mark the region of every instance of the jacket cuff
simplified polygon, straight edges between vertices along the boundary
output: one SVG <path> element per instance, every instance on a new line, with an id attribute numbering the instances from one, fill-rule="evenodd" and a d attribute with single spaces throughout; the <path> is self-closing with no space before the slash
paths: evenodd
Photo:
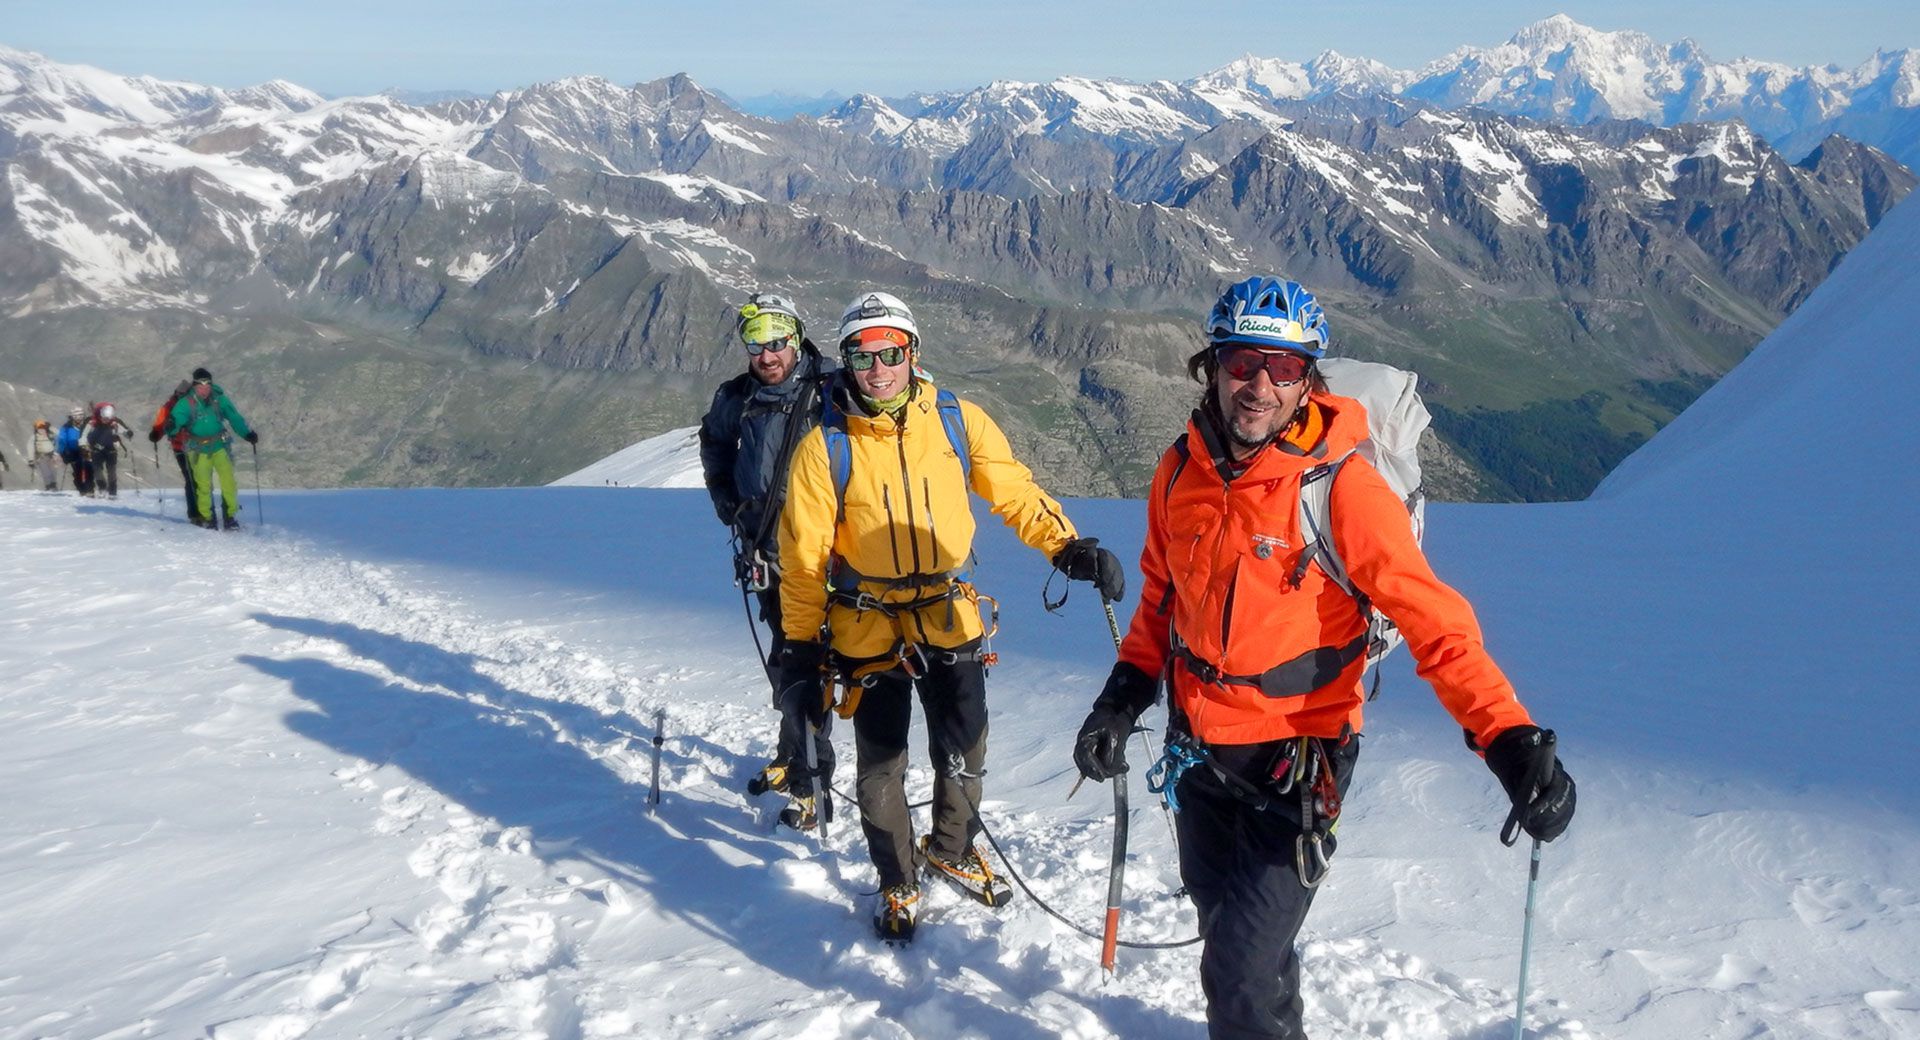
<path id="1" fill-rule="evenodd" d="M 1158 692 L 1158 680 L 1131 663 L 1120 661 L 1115 664 L 1101 693 L 1096 700 L 1096 707 L 1104 706 L 1122 711 L 1130 718 L 1136 718 L 1155 702 Z"/>

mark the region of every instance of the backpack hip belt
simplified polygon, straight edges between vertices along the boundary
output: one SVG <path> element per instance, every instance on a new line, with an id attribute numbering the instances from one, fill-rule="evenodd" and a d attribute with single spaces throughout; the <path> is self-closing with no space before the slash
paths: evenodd
<path id="1" fill-rule="evenodd" d="M 224 434 L 208 436 L 190 435 L 186 436 L 186 443 L 190 450 L 200 453 L 206 453 L 219 448 L 226 448 L 230 442 Z"/>
<path id="2" fill-rule="evenodd" d="M 1173 636 L 1170 652 L 1201 682 L 1208 685 L 1238 685 L 1258 688 L 1265 696 L 1275 699 L 1305 695 L 1332 683 L 1356 660 L 1360 659 L 1370 645 L 1371 633 L 1365 632 L 1344 646 L 1317 647 L 1256 675 L 1231 674 L 1195 653 L 1176 632 Z"/>

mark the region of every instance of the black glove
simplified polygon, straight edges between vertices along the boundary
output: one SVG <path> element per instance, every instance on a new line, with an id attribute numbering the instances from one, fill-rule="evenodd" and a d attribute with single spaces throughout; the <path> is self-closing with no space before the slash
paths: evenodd
<path id="1" fill-rule="evenodd" d="M 786 642 L 780 656 L 777 672 L 779 691 L 777 702 L 783 711 L 804 709 L 811 718 L 821 712 L 823 705 L 822 665 L 825 659 L 826 647 L 821 643 L 809 641 Z"/>
<path id="2" fill-rule="evenodd" d="M 1075 742 L 1073 756 L 1076 767 L 1085 778 L 1099 781 L 1126 773 L 1129 767 L 1124 754 L 1126 739 L 1134 728 L 1135 721 L 1157 696 L 1157 682 L 1132 664 L 1122 661 L 1116 663 L 1103 690 L 1083 723 Z"/>
<path id="3" fill-rule="evenodd" d="M 157 443 L 162 439 L 162 433 L 157 429 L 151 429 L 148 434 L 148 438 L 150 442 Z"/>
<path id="4" fill-rule="evenodd" d="M 1134 718 L 1115 705 L 1098 700 L 1084 721 L 1074 744 L 1073 760 L 1081 775 L 1088 779 L 1100 781 L 1125 774 L 1129 767 L 1125 757 L 1126 740 L 1133 728 Z"/>
<path id="5" fill-rule="evenodd" d="M 252 445 L 257 445 L 259 441 L 259 436 L 257 432 L 250 430 L 244 437 L 245 441 Z"/>
<path id="6" fill-rule="evenodd" d="M 1079 538 L 1070 542 L 1055 555 L 1052 564 L 1070 579 L 1094 583 L 1105 600 L 1117 602 L 1124 598 L 1125 584 L 1125 571 L 1118 558 L 1110 551 L 1099 547 L 1097 538 Z"/>
<path id="7" fill-rule="evenodd" d="M 1576 786 L 1557 758 L 1555 733 L 1527 724 L 1502 731 L 1485 751 L 1486 762 L 1515 806 L 1501 837 L 1511 845 L 1515 824 L 1537 840 L 1552 841 L 1565 831 L 1575 812 Z"/>

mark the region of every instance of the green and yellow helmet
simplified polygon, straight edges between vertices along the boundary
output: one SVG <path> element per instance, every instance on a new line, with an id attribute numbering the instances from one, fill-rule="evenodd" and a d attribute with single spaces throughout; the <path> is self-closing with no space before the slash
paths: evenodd
<path id="1" fill-rule="evenodd" d="M 737 333 L 742 342 L 751 345 L 762 345 L 776 342 L 787 337 L 800 338 L 804 333 L 804 324 L 789 297 L 774 293 L 754 293 L 738 313 Z"/>

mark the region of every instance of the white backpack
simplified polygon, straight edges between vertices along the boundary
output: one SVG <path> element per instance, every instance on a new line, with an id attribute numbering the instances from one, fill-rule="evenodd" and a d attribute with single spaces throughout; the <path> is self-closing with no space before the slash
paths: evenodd
<path id="1" fill-rule="evenodd" d="M 1393 622 L 1374 608 L 1366 596 L 1354 586 L 1329 532 L 1330 495 L 1334 477 L 1348 458 L 1360 453 L 1374 466 L 1407 507 L 1416 544 L 1424 540 L 1425 498 L 1416 446 L 1432 419 L 1417 391 L 1415 374 L 1385 364 L 1341 358 L 1324 358 L 1317 363 L 1319 371 L 1331 393 L 1356 400 L 1366 409 L 1369 437 L 1348 454 L 1315 467 L 1301 477 L 1300 528 L 1306 544 L 1299 570 L 1315 561 L 1331 581 L 1355 598 L 1370 624 L 1365 667 L 1372 667 L 1405 640 Z M 1377 671 L 1370 699 L 1378 693 Z"/>

